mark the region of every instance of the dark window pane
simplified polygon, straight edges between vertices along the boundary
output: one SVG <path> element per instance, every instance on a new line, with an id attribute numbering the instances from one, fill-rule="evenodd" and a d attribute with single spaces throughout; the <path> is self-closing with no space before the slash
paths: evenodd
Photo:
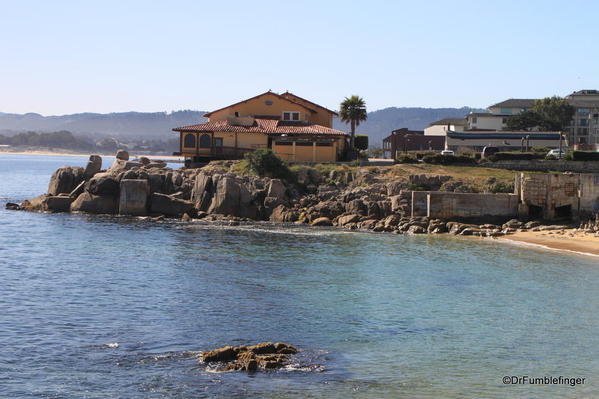
<path id="1" fill-rule="evenodd" d="M 186 134 L 184 138 L 184 147 L 189 148 L 195 148 L 196 144 L 196 139 L 194 134 Z"/>
<path id="2" fill-rule="evenodd" d="M 200 148 L 210 148 L 211 146 L 211 139 L 210 135 L 206 134 L 203 134 L 200 138 Z"/>

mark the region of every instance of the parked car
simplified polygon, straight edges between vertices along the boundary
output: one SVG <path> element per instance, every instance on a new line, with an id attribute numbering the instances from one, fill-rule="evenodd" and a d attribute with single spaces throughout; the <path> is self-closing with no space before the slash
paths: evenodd
<path id="1" fill-rule="evenodd" d="M 557 158 L 561 158 L 565 157 L 566 153 L 567 152 L 563 149 L 553 149 L 548 152 L 547 157 L 552 156 L 556 157 Z"/>
<path id="2" fill-rule="evenodd" d="M 489 146 L 485 146 L 482 151 L 481 154 L 481 159 L 483 159 L 500 151 L 498 147 Z"/>
<path id="3" fill-rule="evenodd" d="M 442 150 L 441 153 L 441 155 L 455 155 L 454 151 L 450 150 Z"/>

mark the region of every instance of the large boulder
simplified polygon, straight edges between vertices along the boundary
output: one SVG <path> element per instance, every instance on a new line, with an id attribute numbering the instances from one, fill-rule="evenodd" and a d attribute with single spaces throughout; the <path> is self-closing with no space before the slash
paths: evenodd
<path id="1" fill-rule="evenodd" d="M 51 212 L 69 212 L 71 203 L 73 202 L 73 198 L 69 196 L 48 196 L 45 201 L 45 210 Z"/>
<path id="2" fill-rule="evenodd" d="M 165 176 L 163 174 L 157 173 L 149 173 L 148 176 L 149 189 L 151 193 L 158 192 L 160 192 L 163 184 Z"/>
<path id="3" fill-rule="evenodd" d="M 159 214 L 167 216 L 179 217 L 190 212 L 193 208 L 193 202 L 176 198 L 165 194 L 157 193 L 153 193 L 150 198 L 150 210 L 152 214 Z"/>
<path id="4" fill-rule="evenodd" d="M 81 194 L 71 203 L 70 208 L 71 212 L 83 212 L 97 214 L 115 214 L 117 210 L 117 199 L 109 196 L 102 196 L 94 195 L 86 191 Z"/>
<path id="5" fill-rule="evenodd" d="M 129 170 L 135 167 L 141 167 L 142 165 L 141 163 L 133 161 L 128 161 L 119 159 L 115 159 L 115 160 L 111 166 L 107 171 L 107 172 L 111 173 L 125 171 Z"/>
<path id="6" fill-rule="evenodd" d="M 267 191 L 267 197 L 271 197 L 279 199 L 283 201 L 287 200 L 287 189 L 283 182 L 279 179 L 272 179 L 269 183 Z"/>
<path id="7" fill-rule="evenodd" d="M 350 215 L 340 216 L 338 219 L 337 224 L 340 226 L 344 226 L 351 223 L 356 223 L 360 220 L 360 216 L 356 214 L 352 214 Z"/>
<path id="8" fill-rule="evenodd" d="M 57 169 L 51 177 L 48 189 L 48 193 L 53 196 L 63 193 L 69 194 L 72 190 L 82 182 L 84 178 L 84 169 L 80 167 L 75 167 L 65 166 Z"/>
<path id="9" fill-rule="evenodd" d="M 90 155 L 88 162 L 84 170 L 84 179 L 88 179 L 92 177 L 101 170 L 102 166 L 102 159 L 100 155 Z"/>
<path id="10" fill-rule="evenodd" d="M 209 209 L 212 198 L 214 191 L 213 181 L 212 176 L 202 172 L 197 174 L 192 192 L 192 200 L 195 206 L 198 210 L 205 211 Z"/>
<path id="11" fill-rule="evenodd" d="M 270 216 L 269 220 L 273 222 L 294 222 L 298 220 L 298 212 L 292 209 L 288 209 L 285 205 L 278 205 L 272 212 Z"/>
<path id="12" fill-rule="evenodd" d="M 51 196 L 47 194 L 43 194 L 41 195 L 28 200 L 23 201 L 20 205 L 20 209 L 26 210 L 29 211 L 44 211 L 46 200 L 46 199 Z"/>
<path id="13" fill-rule="evenodd" d="M 226 215 L 237 215 L 239 209 L 240 185 L 233 177 L 222 177 L 218 182 L 215 193 L 208 211 L 208 213 L 214 213 Z"/>
<path id="14" fill-rule="evenodd" d="M 142 216 L 147 214 L 147 203 L 149 192 L 149 186 L 147 180 L 141 179 L 122 179 L 120 183 L 119 214 L 124 215 L 129 215 Z"/>
<path id="15" fill-rule="evenodd" d="M 92 177 L 86 184 L 86 190 L 95 195 L 104 195 L 117 197 L 119 193 L 119 182 L 116 177 L 108 173 L 99 173 Z"/>
<path id="16" fill-rule="evenodd" d="M 366 215 L 367 211 L 367 207 L 361 199 L 353 199 L 355 200 L 351 200 L 345 204 L 345 211 L 348 213 L 353 214 Z"/>
<path id="17" fill-rule="evenodd" d="M 116 154 L 116 159 L 126 161 L 130 160 L 129 159 L 129 153 L 125 150 L 118 150 Z"/>
<path id="18" fill-rule="evenodd" d="M 326 217 L 321 217 L 312 221 L 311 224 L 313 226 L 332 226 L 332 223 L 330 219 Z"/>

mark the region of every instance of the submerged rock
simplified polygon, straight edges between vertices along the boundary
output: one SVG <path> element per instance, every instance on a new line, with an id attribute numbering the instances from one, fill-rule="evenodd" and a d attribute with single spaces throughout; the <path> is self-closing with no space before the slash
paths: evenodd
<path id="1" fill-rule="evenodd" d="M 227 346 L 202 353 L 202 361 L 206 363 L 218 362 L 223 363 L 220 368 L 221 371 L 255 371 L 280 368 L 288 364 L 291 355 L 297 353 L 298 349 L 291 345 L 280 342 L 275 343 L 269 342 L 265 342 L 249 346 L 242 345 L 237 347 Z"/>

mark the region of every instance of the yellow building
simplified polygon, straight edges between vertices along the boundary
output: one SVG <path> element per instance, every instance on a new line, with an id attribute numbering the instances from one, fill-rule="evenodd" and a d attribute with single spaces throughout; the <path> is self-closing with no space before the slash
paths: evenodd
<path id="1" fill-rule="evenodd" d="M 204 114 L 210 119 L 205 123 L 172 129 L 180 134 L 180 151 L 174 154 L 184 156 L 187 163 L 204 161 L 212 159 L 232 159 L 241 158 L 246 153 L 259 148 L 269 148 L 284 160 L 302 162 L 333 162 L 339 160 L 345 150 L 347 133 L 332 128 L 332 123 L 335 112 L 288 92 L 280 94 L 269 91 L 223 108 Z"/>

